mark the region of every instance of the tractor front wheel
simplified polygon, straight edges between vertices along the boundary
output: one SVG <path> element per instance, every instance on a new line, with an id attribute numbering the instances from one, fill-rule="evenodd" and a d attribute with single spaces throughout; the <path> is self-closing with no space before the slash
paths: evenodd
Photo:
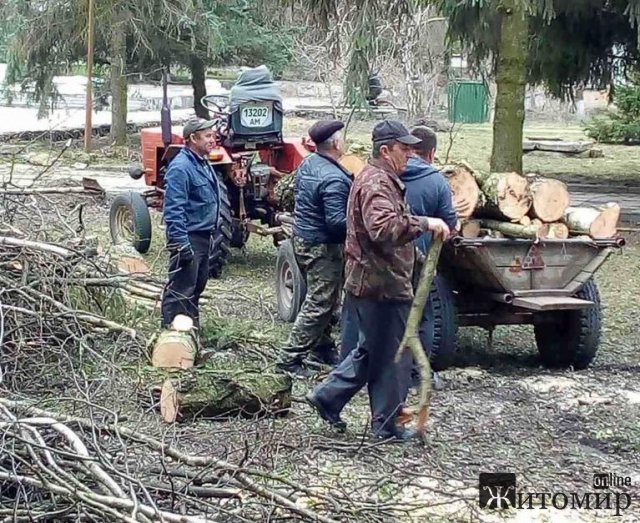
<path id="1" fill-rule="evenodd" d="M 152 229 L 150 214 L 145 200 L 140 194 L 133 192 L 120 195 L 115 198 L 111 205 L 110 212 L 110 233 L 114 244 L 123 243 L 131 243 L 137 251 L 143 254 L 148 251 L 151 243 Z"/>

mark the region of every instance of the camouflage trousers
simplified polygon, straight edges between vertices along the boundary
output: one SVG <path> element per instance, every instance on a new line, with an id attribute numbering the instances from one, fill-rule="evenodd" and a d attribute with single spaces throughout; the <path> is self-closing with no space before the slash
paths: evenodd
<path id="1" fill-rule="evenodd" d="M 343 256 L 343 246 L 339 244 L 325 244 L 309 245 L 299 238 L 293 237 L 293 244 L 297 262 L 305 280 L 307 288 L 305 300 L 294 324 L 286 345 L 282 348 L 279 359 L 282 364 L 289 365 L 300 364 L 309 353 L 314 352 L 322 359 L 326 359 L 327 353 L 335 351 L 335 343 L 331 336 L 333 314 L 339 305 L 343 282 L 344 261 Z"/>

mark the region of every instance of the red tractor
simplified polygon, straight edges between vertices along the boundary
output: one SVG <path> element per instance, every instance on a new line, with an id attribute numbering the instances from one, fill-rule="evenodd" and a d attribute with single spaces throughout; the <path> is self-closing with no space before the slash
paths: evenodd
<path id="1" fill-rule="evenodd" d="M 276 245 L 285 237 L 276 219 L 278 201 L 274 193 L 276 183 L 285 176 L 289 176 L 315 147 L 312 142 L 301 139 L 287 139 L 282 136 L 283 114 L 281 97 L 266 66 L 244 71 L 231 91 L 228 108 L 217 96 L 206 96 L 201 101 L 216 121 L 217 145 L 208 157 L 218 176 L 221 195 L 221 222 L 216 234 L 211 257 L 210 277 L 219 277 L 230 247 L 243 247 L 250 232 L 273 236 Z M 113 242 L 130 241 L 140 253 L 145 253 L 149 248 L 152 234 L 149 208 L 162 209 L 164 192 L 164 175 L 170 162 L 184 145 L 181 129 L 172 128 L 167 95 L 167 82 L 165 73 L 161 127 L 141 130 L 141 142 L 143 165 L 130 168 L 129 173 L 134 180 L 143 177 L 150 189 L 142 193 L 131 192 L 115 198 L 110 211 L 110 228 Z"/>

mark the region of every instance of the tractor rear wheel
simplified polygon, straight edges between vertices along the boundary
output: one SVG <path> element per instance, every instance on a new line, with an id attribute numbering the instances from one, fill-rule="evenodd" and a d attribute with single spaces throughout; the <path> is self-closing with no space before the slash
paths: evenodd
<path id="1" fill-rule="evenodd" d="M 600 296 L 595 282 L 591 278 L 576 295 L 577 298 L 588 300 L 595 304 L 591 307 L 586 309 L 546 312 L 534 314 L 534 331 L 537 345 L 542 362 L 545 366 L 555 368 L 567 368 L 571 366 L 575 369 L 583 369 L 587 368 L 597 353 L 601 335 L 602 320 Z"/>
<path id="2" fill-rule="evenodd" d="M 281 319 L 286 322 L 294 322 L 300 310 L 306 294 L 306 283 L 297 263 L 291 239 L 286 239 L 279 244 L 278 248 L 276 262 L 276 295 L 278 314 Z"/>
<path id="3" fill-rule="evenodd" d="M 227 261 L 228 256 L 230 252 L 230 247 L 232 238 L 233 222 L 228 190 L 223 175 L 216 170 L 220 195 L 220 219 L 218 229 L 215 231 L 211 247 L 209 262 L 209 274 L 210 278 L 220 278 L 223 268 Z"/>
<path id="4" fill-rule="evenodd" d="M 147 252 L 150 246 L 152 233 L 152 227 L 150 215 L 145 199 L 139 194 L 134 192 L 128 192 L 128 193 L 117 196 L 112 203 L 110 209 L 110 231 L 113 243 L 116 244 L 125 242 L 131 243 L 138 252 L 143 254 Z"/>

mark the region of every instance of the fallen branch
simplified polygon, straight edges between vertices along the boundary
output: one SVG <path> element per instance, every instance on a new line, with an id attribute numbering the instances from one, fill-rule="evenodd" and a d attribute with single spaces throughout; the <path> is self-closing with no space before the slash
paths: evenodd
<path id="1" fill-rule="evenodd" d="M 419 336 L 419 331 L 423 318 L 423 314 L 431 289 L 442 247 L 442 240 L 436 238 L 430 247 L 429 251 L 421 271 L 421 275 L 410 311 L 405 332 L 396 355 L 396 363 L 400 361 L 403 353 L 407 349 L 411 350 L 414 359 L 418 366 L 421 379 L 418 408 L 417 429 L 419 434 L 423 434 L 428 417 L 429 411 L 432 385 L 431 380 L 431 366 Z"/>

